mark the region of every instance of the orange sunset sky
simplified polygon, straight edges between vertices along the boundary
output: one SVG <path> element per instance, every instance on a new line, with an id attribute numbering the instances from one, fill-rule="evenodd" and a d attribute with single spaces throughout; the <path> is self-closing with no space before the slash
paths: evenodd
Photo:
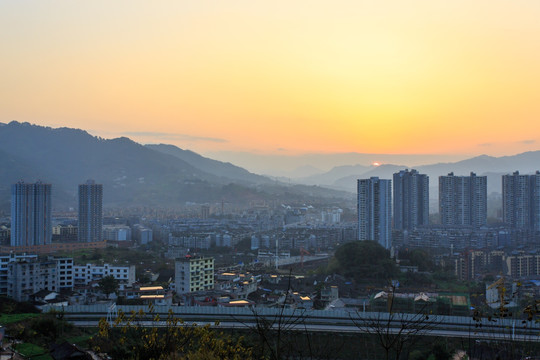
<path id="1" fill-rule="evenodd" d="M 19 121 L 55 127 L 77 127 L 106 138 L 126 136 L 142 143 L 170 143 L 202 153 L 222 151 L 241 151 L 271 154 L 336 153 L 481 154 L 500 155 L 540 149 L 540 0 L 464 0 L 326 1 L 306 0 L 284 1 L 109 1 L 0 1 L 0 122 Z"/>

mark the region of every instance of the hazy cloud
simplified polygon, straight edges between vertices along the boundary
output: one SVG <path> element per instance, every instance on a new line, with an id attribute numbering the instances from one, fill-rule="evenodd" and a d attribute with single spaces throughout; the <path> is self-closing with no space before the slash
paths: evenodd
<path id="1" fill-rule="evenodd" d="M 478 144 L 478 146 L 485 147 L 489 147 L 495 145 L 492 143 L 480 143 L 482 144 Z"/>
<path id="2" fill-rule="evenodd" d="M 533 139 L 529 140 L 524 140 L 517 143 L 526 144 L 532 144 L 536 143 L 536 140 L 532 140 Z"/>
<path id="3" fill-rule="evenodd" d="M 228 142 L 228 140 L 221 138 L 206 137 L 194 136 L 186 134 L 175 133 L 153 132 L 125 132 L 122 134 L 129 136 L 139 136 L 157 138 L 164 140 L 175 140 L 197 142 L 209 142 L 224 143 Z"/>

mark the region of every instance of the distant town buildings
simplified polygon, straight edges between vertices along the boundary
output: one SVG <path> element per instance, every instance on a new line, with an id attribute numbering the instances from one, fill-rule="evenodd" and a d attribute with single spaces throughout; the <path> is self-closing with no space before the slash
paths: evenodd
<path id="1" fill-rule="evenodd" d="M 393 221 L 394 225 L 393 228 L 397 230 L 410 230 L 414 229 L 418 226 L 428 225 L 429 221 L 429 178 L 426 174 L 421 174 L 414 170 L 403 170 L 393 175 L 393 204 L 394 216 Z"/>
<path id="2" fill-rule="evenodd" d="M 454 267 L 455 274 L 459 279 L 468 281 L 477 279 L 488 273 L 505 276 L 512 280 L 537 278 L 540 274 L 540 254 L 538 251 L 534 252 L 516 251 L 506 252 L 502 250 L 496 249 L 491 250 L 487 249 L 470 249 L 457 255 L 452 259 Z"/>
<path id="3" fill-rule="evenodd" d="M 78 227 L 70 225 L 64 226 L 60 225 L 52 226 L 52 238 L 53 242 L 78 242 Z"/>
<path id="4" fill-rule="evenodd" d="M 113 241 L 126 241 L 131 240 L 132 231 L 130 227 L 126 225 L 107 225 L 103 227 L 103 239 Z"/>
<path id="5" fill-rule="evenodd" d="M 103 240 L 102 228 L 103 226 L 103 214 L 102 210 L 103 194 L 103 184 L 96 184 L 93 180 L 89 180 L 84 184 L 79 185 L 78 190 L 79 199 L 78 222 L 78 240 L 81 242 L 98 242 Z"/>
<path id="6" fill-rule="evenodd" d="M 133 238 L 141 245 L 145 245 L 151 243 L 153 239 L 153 233 L 152 229 L 150 229 L 140 224 L 135 224 L 133 227 Z"/>
<path id="7" fill-rule="evenodd" d="M 517 171 L 510 175 L 502 175 L 502 198 L 503 220 L 505 224 L 514 229 L 526 229 L 534 231 L 540 231 L 540 171 L 532 175 L 520 175 Z"/>
<path id="8" fill-rule="evenodd" d="M 32 183 L 20 182 L 12 185 L 11 190 L 11 246 L 22 246 L 45 245 L 51 243 L 52 235 L 51 212 L 51 184 L 45 184 L 40 182 Z"/>
<path id="9" fill-rule="evenodd" d="M 201 206 L 201 219 L 205 220 L 209 218 L 210 216 L 210 206 L 206 204 L 205 204 Z"/>
<path id="10" fill-rule="evenodd" d="M 476 228 L 487 225 L 487 176 L 477 176 L 472 171 L 469 176 L 454 176 L 453 172 L 445 176 L 439 176 L 439 212 L 442 225 L 451 226 L 471 226 Z"/>
<path id="11" fill-rule="evenodd" d="M 357 180 L 357 198 L 358 220 L 358 240 L 375 240 L 388 250 L 391 245 L 391 180 L 380 179 L 376 176 L 369 179 L 361 179 Z"/>
<path id="12" fill-rule="evenodd" d="M 323 223 L 330 224 L 337 224 L 341 222 L 341 215 L 343 211 L 342 209 L 337 208 L 333 208 L 331 209 L 326 209 L 322 211 L 321 212 L 321 220 Z"/>

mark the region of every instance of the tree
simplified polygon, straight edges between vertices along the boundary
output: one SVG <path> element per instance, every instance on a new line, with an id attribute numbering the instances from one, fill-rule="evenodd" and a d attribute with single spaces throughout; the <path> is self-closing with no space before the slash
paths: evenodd
<path id="1" fill-rule="evenodd" d="M 229 359 L 236 360 L 252 358 L 252 349 L 244 344 L 244 337 L 232 337 L 213 329 L 208 325 L 202 326 L 185 324 L 181 319 L 174 317 L 174 312 L 170 309 L 167 316 L 163 321 L 155 311 L 153 305 L 149 305 L 147 312 L 141 310 L 127 314 L 120 311 L 112 326 L 104 318 L 99 321 L 99 333 L 91 341 L 93 349 L 100 352 L 105 352 L 114 358 L 131 359 Z"/>
<path id="2" fill-rule="evenodd" d="M 345 276 L 353 277 L 357 280 L 366 279 L 389 280 L 398 273 L 396 265 L 390 257 L 390 252 L 376 242 L 371 240 L 367 241 L 352 241 L 341 246 L 336 250 L 334 266 L 336 266 L 336 272 L 340 273 Z"/>
<path id="3" fill-rule="evenodd" d="M 98 284 L 99 288 L 107 297 L 108 298 L 111 293 L 115 293 L 118 290 L 119 286 L 119 280 L 115 279 L 113 275 L 108 275 L 99 280 Z"/>
<path id="4" fill-rule="evenodd" d="M 411 250 L 400 251 L 399 256 L 401 260 L 408 260 L 409 264 L 413 266 L 418 266 L 418 270 L 422 272 L 425 271 L 434 271 L 436 268 L 434 263 L 430 255 L 427 251 L 420 249 L 413 249 Z"/>

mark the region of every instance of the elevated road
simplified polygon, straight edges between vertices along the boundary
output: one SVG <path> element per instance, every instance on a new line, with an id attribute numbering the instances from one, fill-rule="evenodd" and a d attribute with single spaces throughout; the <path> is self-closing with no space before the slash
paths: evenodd
<path id="1" fill-rule="evenodd" d="M 298 331 L 348 333 L 374 333 L 382 329 L 386 332 L 423 336 L 440 336 L 464 338 L 534 342 L 540 342 L 540 325 L 530 321 L 523 322 L 518 319 L 500 319 L 494 320 L 482 319 L 477 322 L 470 317 L 421 315 L 417 314 L 392 314 L 384 313 L 281 309 L 265 308 L 186 307 L 178 306 L 155 306 L 153 314 L 138 319 L 138 323 L 143 326 L 168 326 L 165 320 L 170 311 L 175 318 L 181 318 L 185 326 L 193 324 L 209 324 L 221 328 L 245 329 L 254 328 L 263 321 L 268 328 L 276 329 L 280 327 L 289 331 Z M 101 318 L 105 318 L 112 322 L 123 311 L 128 317 L 130 313 L 139 311 L 148 312 L 148 306 L 121 306 L 109 308 L 105 305 L 75 305 L 66 307 L 49 307 L 63 313 L 64 318 L 78 326 L 96 326 Z M 149 320 L 157 313 L 162 320 L 158 322 Z"/>

